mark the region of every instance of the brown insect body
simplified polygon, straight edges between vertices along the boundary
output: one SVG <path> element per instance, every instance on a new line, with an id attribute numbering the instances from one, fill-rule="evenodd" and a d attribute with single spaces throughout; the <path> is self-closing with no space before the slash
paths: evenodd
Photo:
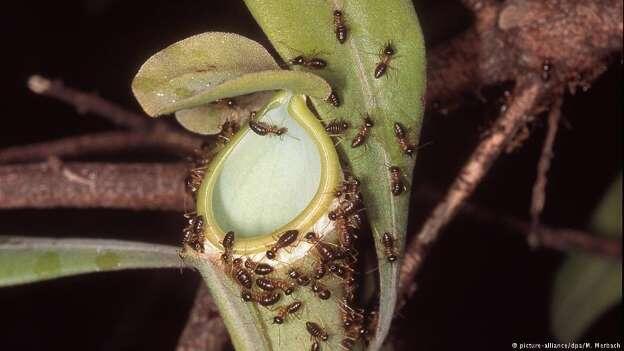
<path id="1" fill-rule="evenodd" d="M 343 120 L 334 120 L 329 123 L 325 126 L 325 130 L 329 135 L 333 136 L 340 135 L 344 134 L 349 127 L 350 127 L 349 123 Z"/>
<path id="2" fill-rule="evenodd" d="M 250 119 L 248 123 L 251 130 L 258 135 L 265 136 L 270 134 L 274 134 L 280 136 L 287 132 L 287 127 L 278 127 L 265 122 L 255 121 Z"/>
<path id="3" fill-rule="evenodd" d="M 338 248 L 336 248 L 329 244 L 324 242 L 319 239 L 317 234 L 313 232 L 308 232 L 305 237 L 307 241 L 314 245 L 316 251 L 322 262 L 329 262 L 331 261 L 345 258 L 345 253 Z"/>
<path id="4" fill-rule="evenodd" d="M 395 53 L 395 50 L 391 42 L 385 44 L 385 45 L 380 54 L 380 62 L 376 66 L 374 72 L 374 77 L 377 79 L 383 76 L 386 72 L 393 57 Z"/>
<path id="5" fill-rule="evenodd" d="M 303 304 L 301 301 L 294 301 L 294 302 L 288 305 L 280 307 L 278 310 L 277 315 L 274 317 L 273 322 L 275 324 L 283 324 L 288 315 L 292 315 L 299 311 L 301 308 Z"/>
<path id="6" fill-rule="evenodd" d="M 253 277 L 251 272 L 243 266 L 242 258 L 234 259 L 233 264 L 232 275 L 238 283 L 242 286 L 247 289 L 251 289 L 253 282 Z"/>
<path id="7" fill-rule="evenodd" d="M 395 252 L 395 240 L 394 236 L 390 233 L 389 232 L 385 232 L 382 237 L 382 241 L 387 259 L 390 262 L 394 262 L 397 260 L 397 256 Z"/>
<path id="8" fill-rule="evenodd" d="M 313 270 L 314 274 L 314 278 L 318 280 L 319 279 L 323 278 L 326 274 L 327 270 L 326 265 L 322 262 L 317 262 L 315 265 Z"/>
<path id="9" fill-rule="evenodd" d="M 367 139 L 374 124 L 372 120 L 369 116 L 366 116 L 363 121 L 364 122 L 360 128 L 352 141 L 351 146 L 355 148 L 356 147 L 363 145 L 364 143 Z"/>
<path id="10" fill-rule="evenodd" d="M 337 40 L 342 44 L 346 41 L 347 37 L 348 30 L 345 22 L 343 13 L 339 10 L 335 10 L 333 13 L 334 25 L 334 30 L 336 37 Z"/>
<path id="11" fill-rule="evenodd" d="M 278 302 L 281 298 L 281 293 L 277 291 L 271 291 L 260 293 L 254 292 L 250 290 L 243 290 L 241 294 L 242 299 L 246 302 L 254 302 L 258 303 L 263 306 L 269 306 L 274 304 Z"/>
<path id="12" fill-rule="evenodd" d="M 295 286 L 291 283 L 289 283 L 280 279 L 274 279 L 262 277 L 256 279 L 256 285 L 263 290 L 268 291 L 272 291 L 276 289 L 279 289 L 283 291 L 285 295 L 289 295 L 293 293 Z"/>
<path id="13" fill-rule="evenodd" d="M 339 98 L 336 92 L 335 91 L 331 91 L 329 95 L 326 99 L 326 101 L 335 107 L 339 107 L 341 103 Z"/>
<path id="14" fill-rule="evenodd" d="M 281 249 L 289 246 L 293 244 L 297 240 L 299 232 L 298 230 L 289 230 L 280 235 L 280 236 L 275 244 L 274 243 L 266 253 L 267 258 L 271 259 L 275 259 L 277 252 Z"/>
<path id="15" fill-rule="evenodd" d="M 229 232 L 225 233 L 224 237 L 221 243 L 224 249 L 224 251 L 221 257 L 222 262 L 227 265 L 230 265 L 232 261 L 232 253 L 234 242 L 234 235 L 235 235 L 233 231 L 227 231 Z"/>
<path id="16" fill-rule="evenodd" d="M 413 157 L 416 150 L 416 147 L 408 141 L 408 134 L 404 126 L 398 122 L 394 122 L 394 133 L 398 143 L 400 147 L 404 154 L 408 155 L 409 157 Z"/>
<path id="17" fill-rule="evenodd" d="M 323 340 L 321 341 L 326 341 L 330 338 L 329 337 L 328 333 L 316 323 L 314 322 L 307 321 L 306 324 L 306 328 L 309 333 L 313 338 Z"/>
<path id="18" fill-rule="evenodd" d="M 267 275 L 273 272 L 274 268 L 270 265 L 265 263 L 256 262 L 248 258 L 245 261 L 245 267 L 251 270 L 257 275 Z"/>
<path id="19" fill-rule="evenodd" d="M 320 299 L 325 300 L 329 299 L 331 297 L 331 293 L 329 289 L 328 289 L 322 284 L 315 280 L 313 280 L 311 288 L 312 290 Z"/>
<path id="20" fill-rule="evenodd" d="M 288 275 L 291 279 L 295 280 L 298 285 L 301 286 L 307 286 L 310 282 L 310 278 L 306 275 L 302 273 L 295 269 L 291 269 L 288 273 Z"/>
<path id="21" fill-rule="evenodd" d="M 188 224 L 183 230 L 183 243 L 189 246 L 198 252 L 202 253 L 204 252 L 204 248 L 203 244 L 205 239 L 203 229 L 204 221 L 202 215 L 197 215 L 193 213 L 185 214 L 185 216 L 188 220 Z"/>
<path id="22" fill-rule="evenodd" d="M 290 65 L 298 65 L 313 69 L 322 69 L 326 67 L 327 65 L 326 61 L 322 59 L 318 58 L 309 58 L 302 55 L 300 55 L 290 60 Z"/>
<path id="23" fill-rule="evenodd" d="M 398 196 L 404 192 L 407 188 L 403 180 L 402 172 L 400 168 L 396 166 L 389 166 L 391 191 L 394 196 Z"/>
<path id="24" fill-rule="evenodd" d="M 333 210 L 328 213 L 328 218 L 333 221 L 339 218 L 345 218 L 353 214 L 357 209 L 357 203 L 353 201 L 348 200 L 344 200 L 339 203 L 339 207 Z"/>

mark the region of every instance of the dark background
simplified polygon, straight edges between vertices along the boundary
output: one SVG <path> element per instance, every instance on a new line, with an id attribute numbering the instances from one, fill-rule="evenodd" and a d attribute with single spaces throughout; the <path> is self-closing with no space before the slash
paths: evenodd
<path id="1" fill-rule="evenodd" d="M 0 148 L 117 128 L 98 117 L 78 115 L 72 107 L 28 92 L 26 78 L 35 73 L 64 80 L 67 85 L 98 93 L 131 109 L 140 110 L 130 91 L 130 82 L 138 67 L 153 53 L 178 40 L 205 31 L 233 31 L 267 44 L 266 39 L 240 1 L 163 1 L 75 0 L 50 2 L 19 2 L 4 10 L 0 19 L 3 37 L 2 122 L 0 129 Z M 398 317 L 395 332 L 407 350 L 455 350 L 460 349 L 509 350 L 511 342 L 554 341 L 549 329 L 549 302 L 552 278 L 565 255 L 547 250 L 529 250 L 523 237 L 497 226 L 460 217 L 449 226 L 433 250 L 420 277 L 420 290 Z M 199 282 L 195 272 L 163 271 L 131 271 L 81 276 L 0 290 L 0 350 L 173 350 Z M 584 228 L 598 199 L 621 168 L 622 65 L 618 59 L 589 91 L 566 97 L 562 112 L 568 126 L 560 129 L 548 186 L 548 196 L 543 221 L 550 226 Z M 108 210 L 21 210 L 0 212 L 0 234 L 41 236 L 122 238 L 177 245 L 181 238 L 182 217 L 176 213 L 152 211 L 137 212 Z M 501 86 L 482 91 L 488 102 L 483 103 L 469 96 L 462 109 L 448 115 L 428 111 L 421 141 L 432 143 L 420 151 L 413 187 L 426 186 L 441 191 L 449 184 L 499 107 Z M 535 169 L 544 133 L 544 123 L 535 123 L 530 141 L 514 154 L 500 158 L 471 201 L 494 209 L 498 212 L 526 219 Z M 430 49 L 470 25 L 470 14 L 455 1 L 420 1 L 417 6 Z M 621 341 L 621 310 L 619 306 L 598 321 L 587 334 L 588 340 Z M 424 201 L 414 192 L 409 233 L 416 231 L 431 209 L 431 202 Z M 108 156 L 88 157 L 92 161 L 168 161 L 171 157 L 147 152 L 119 157 Z"/>

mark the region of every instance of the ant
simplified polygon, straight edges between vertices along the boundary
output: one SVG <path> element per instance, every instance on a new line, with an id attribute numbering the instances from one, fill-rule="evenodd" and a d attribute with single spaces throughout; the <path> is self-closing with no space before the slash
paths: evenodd
<path id="1" fill-rule="evenodd" d="M 326 67 L 328 63 L 324 60 L 319 58 L 314 57 L 310 58 L 302 55 L 299 55 L 290 60 L 289 63 L 292 65 L 297 65 L 312 69 L 322 69 Z"/>
<path id="2" fill-rule="evenodd" d="M 274 268 L 270 265 L 266 263 L 256 262 L 249 258 L 247 258 L 244 263 L 244 264 L 246 268 L 251 270 L 257 275 L 267 275 L 273 272 Z"/>
<path id="3" fill-rule="evenodd" d="M 325 127 L 325 131 L 331 136 L 336 136 L 344 134 L 349 127 L 351 127 L 349 123 L 343 120 L 336 120 L 329 122 Z"/>
<path id="4" fill-rule="evenodd" d="M 290 295 L 294 292 L 295 286 L 293 283 L 289 283 L 283 280 L 279 279 L 274 279 L 262 277 L 256 279 L 256 285 L 263 290 L 268 291 L 272 291 L 278 289 L 278 288 L 283 291 L 285 295 Z"/>
<path id="5" fill-rule="evenodd" d="M 274 304 L 278 302 L 281 298 L 280 292 L 275 291 L 271 291 L 260 293 L 254 292 L 250 290 L 243 290 L 241 294 L 241 298 L 246 302 L 254 302 L 258 303 L 263 306 L 269 306 Z"/>
<path id="6" fill-rule="evenodd" d="M 392 195 L 397 196 L 401 195 L 405 191 L 408 189 L 404 182 L 402 172 L 400 168 L 396 166 L 389 166 L 388 169 L 390 173 L 390 182 Z"/>

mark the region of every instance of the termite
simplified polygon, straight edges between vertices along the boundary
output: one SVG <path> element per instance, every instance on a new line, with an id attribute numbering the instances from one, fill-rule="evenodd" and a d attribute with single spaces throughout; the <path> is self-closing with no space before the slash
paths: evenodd
<path id="1" fill-rule="evenodd" d="M 317 250 L 316 251 L 322 262 L 329 262 L 331 261 L 345 258 L 345 253 L 339 248 L 335 248 L 329 244 L 324 242 L 320 239 L 316 233 L 312 232 L 308 232 L 305 236 L 306 241 L 314 245 L 313 247 Z"/>
<path id="2" fill-rule="evenodd" d="M 338 277 L 342 279 L 345 279 L 349 277 L 352 271 L 351 269 L 347 267 L 337 263 L 332 262 L 328 265 L 327 269 L 332 273 Z"/>
<path id="3" fill-rule="evenodd" d="M 274 268 L 270 265 L 266 263 L 256 262 L 252 260 L 249 258 L 247 258 L 244 263 L 245 267 L 253 271 L 255 274 L 260 275 L 267 275 L 273 272 Z"/>
<path id="4" fill-rule="evenodd" d="M 377 79 L 383 76 L 386 72 L 389 66 L 391 60 L 395 54 L 395 50 L 391 42 L 387 42 L 384 46 L 380 53 L 380 62 L 376 66 L 374 72 L 374 77 Z"/>
<path id="5" fill-rule="evenodd" d="M 306 328 L 309 334 L 315 339 L 319 339 L 323 341 L 328 341 L 329 337 L 328 333 L 316 323 L 314 322 L 307 321 L 306 324 Z"/>
<path id="6" fill-rule="evenodd" d="M 339 10 L 335 10 L 333 13 L 334 26 L 334 30 L 336 37 L 337 40 L 342 44 L 346 41 L 347 37 L 347 26 L 346 26 L 343 13 Z"/>
<path id="7" fill-rule="evenodd" d="M 314 278 L 318 280 L 324 277 L 327 271 L 327 268 L 324 262 L 317 262 L 313 268 Z"/>
<path id="8" fill-rule="evenodd" d="M 204 223 L 202 215 L 197 215 L 193 213 L 185 214 L 185 216 L 188 220 L 188 225 L 184 228 L 183 232 L 184 234 L 183 243 L 191 247 L 196 251 L 203 253 L 204 251 L 204 245 L 203 247 L 204 240 L 203 225 Z"/>
<path id="9" fill-rule="evenodd" d="M 263 290 L 268 291 L 272 291 L 278 289 L 282 290 L 286 296 L 292 294 L 295 288 L 294 284 L 288 282 L 280 279 L 275 279 L 262 277 L 256 279 L 256 285 Z"/>
<path id="10" fill-rule="evenodd" d="M 382 238 L 382 242 L 385 250 L 386 257 L 389 262 L 394 262 L 397 260 L 397 256 L 395 252 L 395 240 L 394 236 L 390 233 L 385 231 Z"/>
<path id="11" fill-rule="evenodd" d="M 349 216 L 357 211 L 357 203 L 354 201 L 348 200 L 340 201 L 339 205 L 336 209 L 332 210 L 328 213 L 328 218 L 334 222 L 337 218 L 345 218 Z"/>
<path id="12" fill-rule="evenodd" d="M 274 243 L 266 253 L 267 258 L 271 259 L 275 259 L 278 250 L 289 246 L 293 244 L 297 240 L 299 232 L 298 230 L 289 230 L 280 235 L 280 236 L 275 244 Z"/>
<path id="13" fill-rule="evenodd" d="M 289 61 L 291 65 L 298 65 L 313 69 L 322 69 L 326 67 L 327 65 L 326 61 L 322 59 L 314 57 L 311 58 L 303 56 L 304 55 L 299 55 Z"/>
<path id="14" fill-rule="evenodd" d="M 328 289 L 322 284 L 315 280 L 312 283 L 311 288 L 312 290 L 320 299 L 325 300 L 329 299 L 331 297 L 331 293 L 329 289 Z"/>
<path id="15" fill-rule="evenodd" d="M 335 222 L 337 231 L 339 235 L 340 245 L 346 248 L 349 248 L 353 246 L 354 242 L 358 237 L 355 232 L 355 228 L 350 224 L 348 218 L 337 218 Z"/>
<path id="16" fill-rule="evenodd" d="M 249 126 L 252 131 L 261 136 L 265 136 L 270 134 L 274 134 L 280 136 L 287 132 L 287 127 L 279 127 L 272 125 L 268 123 L 256 121 L 250 119 L 248 123 Z"/>
<path id="17" fill-rule="evenodd" d="M 335 107 L 339 107 L 340 105 L 340 100 L 336 92 L 332 90 L 326 99 L 326 101 Z"/>
<path id="18" fill-rule="evenodd" d="M 241 298 L 246 302 L 254 302 L 258 303 L 263 306 L 269 306 L 274 304 L 278 302 L 281 298 L 281 293 L 277 291 L 271 291 L 260 293 L 249 290 L 243 290 L 241 294 Z"/>
<path id="19" fill-rule="evenodd" d="M 232 268 L 232 275 L 237 282 L 242 286 L 247 289 L 251 289 L 253 283 L 253 279 L 252 274 L 249 270 L 243 267 L 243 263 L 241 258 L 237 258 L 233 260 Z"/>
<path id="20" fill-rule="evenodd" d="M 367 139 L 370 133 L 371 129 L 374 125 L 374 123 L 370 117 L 371 116 L 367 116 L 363 118 L 363 123 L 352 141 L 351 146 L 354 148 L 362 145 Z"/>
<path id="21" fill-rule="evenodd" d="M 408 141 L 407 136 L 407 132 L 404 126 L 398 122 L 394 122 L 394 133 L 398 143 L 401 149 L 404 153 L 410 157 L 412 157 L 416 151 L 416 147 Z"/>
<path id="22" fill-rule="evenodd" d="M 221 244 L 223 247 L 224 251 L 222 255 L 221 254 L 221 259 L 224 264 L 228 265 L 231 263 L 232 259 L 232 253 L 234 242 L 234 235 L 235 235 L 233 231 L 228 231 L 224 236 L 223 240 L 222 240 Z"/>
<path id="23" fill-rule="evenodd" d="M 287 316 L 292 315 L 293 315 L 300 310 L 303 305 L 304 304 L 300 301 L 294 301 L 294 302 L 288 305 L 278 308 L 276 316 L 273 319 L 273 324 L 283 324 Z"/>
<path id="24" fill-rule="evenodd" d="M 310 278 L 296 269 L 292 268 L 294 269 L 289 270 L 288 275 L 291 279 L 295 280 L 298 285 L 303 286 L 307 286 L 310 282 Z"/>
<path id="25" fill-rule="evenodd" d="M 325 131 L 331 136 L 336 136 L 344 134 L 349 127 L 350 127 L 349 123 L 343 120 L 336 120 L 329 122 L 325 127 Z"/>
<path id="26" fill-rule="evenodd" d="M 404 192 L 407 188 L 403 180 L 402 172 L 400 168 L 396 166 L 390 166 L 388 169 L 390 173 L 390 179 L 391 191 L 394 196 L 398 196 Z"/>

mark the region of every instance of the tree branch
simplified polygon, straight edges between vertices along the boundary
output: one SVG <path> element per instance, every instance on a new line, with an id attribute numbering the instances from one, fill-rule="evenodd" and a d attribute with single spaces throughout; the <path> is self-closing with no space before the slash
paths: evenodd
<path id="1" fill-rule="evenodd" d="M 218 309 L 211 297 L 207 287 L 202 283 L 197 292 L 193 307 L 191 311 L 186 325 L 177 345 L 176 351 L 217 351 L 225 349 L 229 344 L 229 335 L 221 317 L 220 317 Z"/>
<path id="2" fill-rule="evenodd" d="M 438 238 L 440 231 L 454 216 L 462 204 L 472 193 L 489 169 L 493 162 L 499 155 L 518 129 L 526 122 L 528 117 L 537 106 L 542 90 L 541 84 L 533 81 L 525 83 L 520 83 L 512 97 L 509 107 L 492 127 L 489 134 L 476 148 L 452 184 L 443 200 L 435 208 L 428 218 L 420 231 L 406 248 L 403 264 L 400 273 L 400 284 L 399 289 L 400 295 L 405 297 L 411 282 L 421 268 L 430 245 Z"/>
<path id="3" fill-rule="evenodd" d="M 120 106 L 102 98 L 95 94 L 90 94 L 71 88 L 65 86 L 62 81 L 58 80 L 51 81 L 39 75 L 34 75 L 29 78 L 28 83 L 29 89 L 35 93 L 57 99 L 75 107 L 79 114 L 83 114 L 91 112 L 107 119 L 116 125 L 139 131 L 143 131 L 149 128 L 153 125 L 146 116 L 134 113 L 127 110 Z"/>
<path id="4" fill-rule="evenodd" d="M 36 164 L 0 166 L 0 209 L 33 208 L 55 208 L 59 207 L 80 208 L 114 208 L 140 210 L 148 209 L 184 211 L 186 204 L 191 204 L 191 199 L 185 195 L 184 182 L 187 167 L 183 164 L 114 164 L 92 163 L 70 163 L 64 164 L 58 161 Z"/>
<path id="5" fill-rule="evenodd" d="M 123 153 L 134 150 L 155 148 L 181 155 L 189 155 L 201 145 L 201 139 L 193 136 L 180 133 L 160 132 L 156 129 L 145 133 L 141 132 L 107 132 L 92 134 L 86 134 L 57 140 L 7 148 L 0 150 L 0 163 L 12 163 L 42 161 L 52 156 L 61 158 L 83 156 L 92 154 Z"/>
<path id="6" fill-rule="evenodd" d="M 538 231 L 540 224 L 540 217 L 545 205 L 546 195 L 547 174 L 550 166 L 553 155 L 553 147 L 557 132 L 561 114 L 562 97 L 559 97 L 554 103 L 548 116 L 548 128 L 546 136 L 538 163 L 536 180 L 533 187 L 530 211 L 531 219 L 531 228 L 530 233 L 527 238 L 530 246 L 535 247 L 539 244 L 540 237 Z"/>

